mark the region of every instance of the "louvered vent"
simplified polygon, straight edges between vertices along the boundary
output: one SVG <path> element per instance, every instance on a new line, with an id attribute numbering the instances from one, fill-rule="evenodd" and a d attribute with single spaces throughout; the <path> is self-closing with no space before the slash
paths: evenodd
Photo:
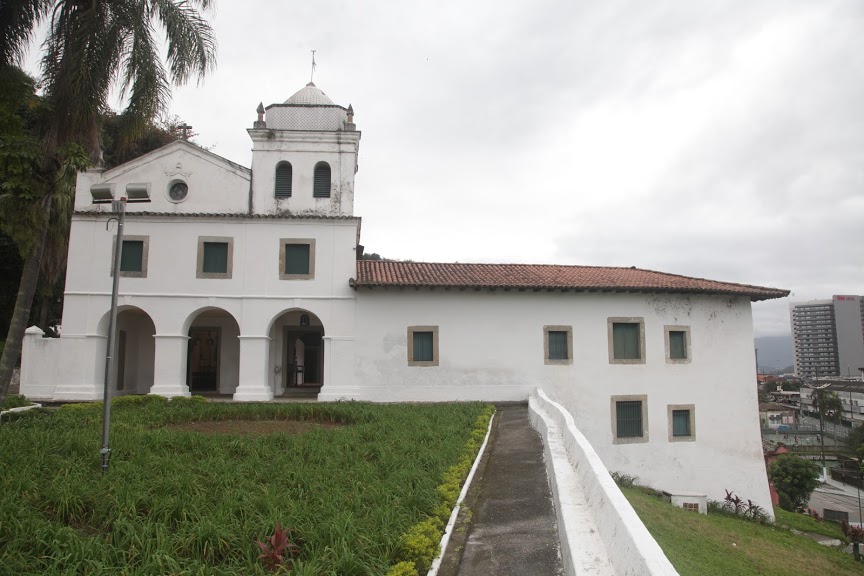
<path id="1" fill-rule="evenodd" d="M 319 162 L 315 167 L 314 176 L 313 197 L 318 198 L 330 198 L 331 182 L 331 170 L 329 165 L 324 162 Z"/>
<path id="2" fill-rule="evenodd" d="M 282 161 L 276 166 L 275 183 L 275 198 L 287 198 L 292 196 L 292 167 L 290 163 Z"/>

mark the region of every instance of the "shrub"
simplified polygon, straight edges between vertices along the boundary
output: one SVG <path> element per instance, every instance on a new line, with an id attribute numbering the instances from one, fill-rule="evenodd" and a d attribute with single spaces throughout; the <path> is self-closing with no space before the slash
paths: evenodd
<path id="1" fill-rule="evenodd" d="M 857 526 L 853 526 L 849 524 L 844 520 L 841 524 L 841 529 L 845 536 L 851 541 L 860 543 L 864 542 L 864 528 Z"/>
<path id="2" fill-rule="evenodd" d="M 400 562 L 392 567 L 387 573 L 386 576 L 418 576 L 418 573 L 414 566 L 413 562 Z"/>
<path id="3" fill-rule="evenodd" d="M 617 471 L 610 474 L 612 478 L 619 487 L 633 487 L 638 481 L 638 477 L 636 476 L 618 472 Z"/>
<path id="4" fill-rule="evenodd" d="M 792 511 L 805 505 L 813 491 L 819 484 L 819 467 L 814 463 L 789 454 L 779 455 L 769 468 L 769 477 L 778 492 L 786 495 L 793 506 Z"/>
<path id="5" fill-rule="evenodd" d="M 752 502 L 752 500 L 740 498 L 731 491 L 725 489 L 726 495 L 722 503 L 714 500 L 708 500 L 708 514 L 717 514 L 730 516 L 765 525 L 771 524 L 771 520 L 761 507 Z"/>
<path id="6" fill-rule="evenodd" d="M 7 410 L 13 408 L 28 406 L 32 404 L 25 396 L 21 395 L 8 395 L 0 407 L 3 410 Z"/>

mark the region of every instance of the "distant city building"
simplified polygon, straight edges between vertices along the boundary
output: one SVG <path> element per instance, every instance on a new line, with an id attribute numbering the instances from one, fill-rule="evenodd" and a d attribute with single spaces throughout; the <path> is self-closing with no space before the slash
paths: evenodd
<path id="1" fill-rule="evenodd" d="M 793 339 L 795 374 L 800 377 L 857 376 L 864 363 L 864 297 L 836 295 L 831 300 L 817 300 L 804 303 L 791 303 L 790 310 Z"/>

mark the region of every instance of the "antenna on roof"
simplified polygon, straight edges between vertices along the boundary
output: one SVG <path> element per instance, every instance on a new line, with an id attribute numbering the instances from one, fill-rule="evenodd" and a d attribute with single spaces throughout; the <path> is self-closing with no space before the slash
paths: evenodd
<path id="1" fill-rule="evenodd" d="M 315 58 L 315 54 L 316 50 L 311 50 L 312 56 L 312 62 L 310 78 L 310 83 L 313 83 L 314 74 L 316 66 Z"/>

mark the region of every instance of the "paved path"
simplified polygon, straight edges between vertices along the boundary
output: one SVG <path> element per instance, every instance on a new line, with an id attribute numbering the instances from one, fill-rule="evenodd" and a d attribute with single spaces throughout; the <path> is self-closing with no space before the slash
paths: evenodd
<path id="1" fill-rule="evenodd" d="M 501 418 L 488 449 L 489 454 L 485 469 L 479 480 L 479 491 L 457 575 L 462 576 L 549 576 L 563 574 L 554 508 L 543 458 L 543 447 L 540 435 L 529 425 L 527 405 L 500 407 L 496 418 Z"/>

